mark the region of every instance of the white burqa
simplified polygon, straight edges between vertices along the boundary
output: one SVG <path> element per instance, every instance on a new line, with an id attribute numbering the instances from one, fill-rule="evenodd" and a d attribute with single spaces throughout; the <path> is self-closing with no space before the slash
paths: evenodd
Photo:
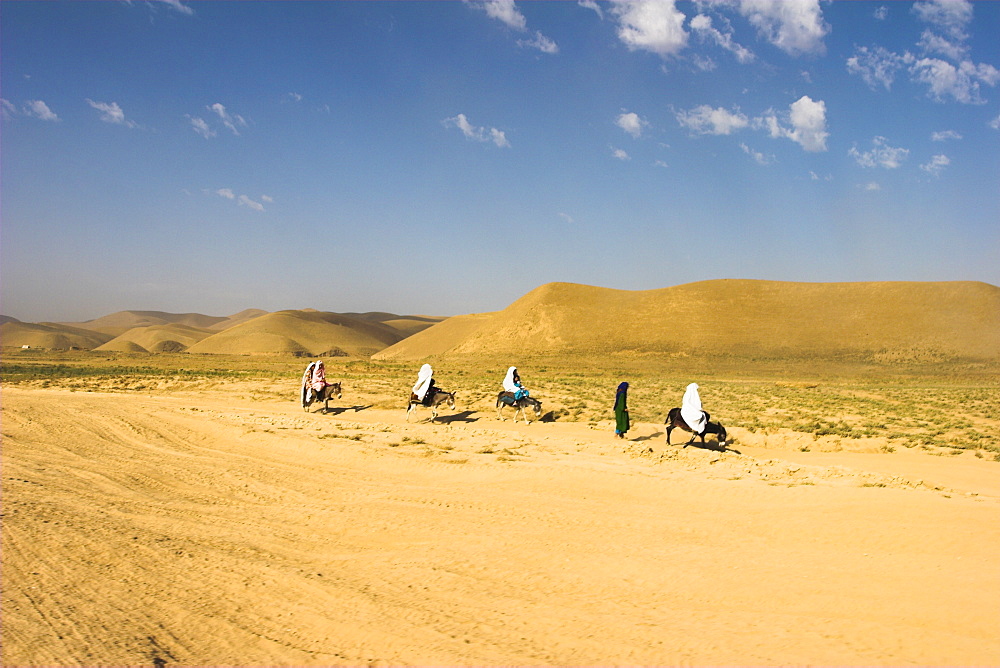
<path id="1" fill-rule="evenodd" d="M 512 366 L 507 370 L 506 376 L 503 381 L 503 386 L 504 390 L 513 393 L 517 392 L 519 388 L 514 381 L 514 374 L 516 371 L 516 367 Z"/>
<path id="2" fill-rule="evenodd" d="M 697 434 L 703 433 L 706 425 L 706 419 L 698 391 L 699 387 L 696 383 L 692 383 L 687 386 L 682 402 L 681 411 L 681 416 L 686 424 Z"/>
<path id="3" fill-rule="evenodd" d="M 433 374 L 431 365 L 425 363 L 418 373 L 418 378 L 416 383 L 412 389 L 413 392 L 422 402 L 430 386 Z"/>

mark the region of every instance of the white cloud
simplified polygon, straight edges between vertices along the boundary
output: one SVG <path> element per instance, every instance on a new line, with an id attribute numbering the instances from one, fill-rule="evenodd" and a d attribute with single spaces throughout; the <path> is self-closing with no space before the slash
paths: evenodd
<path id="1" fill-rule="evenodd" d="M 224 126 L 228 128 L 234 134 L 239 136 L 238 127 L 247 127 L 247 123 L 242 116 L 235 114 L 231 114 L 226 110 L 225 106 L 220 103 L 214 103 L 206 108 L 217 114 L 222 121 Z"/>
<path id="2" fill-rule="evenodd" d="M 987 124 L 989 127 L 995 130 L 1000 130 L 1000 114 L 997 117 L 989 121 Z"/>
<path id="3" fill-rule="evenodd" d="M 954 61 L 959 61 L 964 58 L 968 50 L 967 46 L 963 42 L 949 39 L 930 30 L 925 30 L 922 34 L 920 39 L 917 45 L 926 53 L 936 53 L 944 56 Z"/>
<path id="4" fill-rule="evenodd" d="M 774 156 L 768 156 L 763 153 L 753 150 L 746 144 L 741 142 L 740 147 L 745 153 L 753 158 L 759 165 L 766 166 L 774 163 Z"/>
<path id="5" fill-rule="evenodd" d="M 185 115 L 189 120 L 194 131 L 205 138 L 208 139 L 216 136 L 216 132 L 210 128 L 207 122 L 202 118 Z"/>
<path id="6" fill-rule="evenodd" d="M 517 44 L 522 47 L 527 47 L 535 49 L 548 54 L 555 54 L 559 51 L 558 47 L 554 41 L 543 35 L 540 31 L 536 31 L 534 38 L 529 40 L 518 40 Z"/>
<path id="7" fill-rule="evenodd" d="M 963 138 L 961 134 L 953 130 L 948 130 L 944 131 L 932 133 L 931 140 L 937 142 L 951 139 L 960 140 Z"/>
<path id="8" fill-rule="evenodd" d="M 592 10 L 603 20 L 604 16 L 603 12 L 600 7 L 595 0 L 578 0 L 578 5 L 585 8 Z"/>
<path id="9" fill-rule="evenodd" d="M 860 152 L 855 145 L 848 151 L 848 155 L 854 157 L 858 165 L 865 168 L 882 167 L 888 169 L 898 168 L 909 153 L 908 149 L 889 146 L 885 137 L 877 136 L 872 139 L 873 147 L 871 151 Z"/>
<path id="10" fill-rule="evenodd" d="M 763 117 L 754 120 L 755 127 L 765 126 L 772 138 L 787 138 L 799 144 L 808 152 L 819 152 L 827 150 L 826 140 L 829 135 L 826 129 L 826 109 L 824 101 L 813 101 L 809 96 L 804 96 L 790 105 L 787 118 L 791 128 L 783 126 L 774 112 L 770 112 Z"/>
<path id="11" fill-rule="evenodd" d="M 964 29 L 972 19 L 973 5 L 967 0 L 926 0 L 913 3 L 913 11 L 920 20 L 929 23 L 942 30 L 949 36 L 955 39 L 962 40 L 968 39 Z"/>
<path id="12" fill-rule="evenodd" d="M 740 11 L 757 29 L 760 35 L 780 49 L 793 56 L 808 54 L 821 54 L 825 52 L 823 39 L 831 28 L 824 22 L 818 0 L 741 0 Z"/>
<path id="13" fill-rule="evenodd" d="M 878 7 L 874 13 L 874 18 L 877 20 L 882 21 L 886 19 L 888 15 L 888 7 L 883 5 L 883 6 Z"/>
<path id="14" fill-rule="evenodd" d="M 960 63 L 957 67 L 948 62 L 939 59 L 925 58 L 918 61 L 911 66 L 910 71 L 914 80 L 929 85 L 928 95 L 938 101 L 943 101 L 945 97 L 950 97 L 961 103 L 976 104 L 984 102 L 980 95 L 980 82 L 994 87 L 1000 79 L 1000 70 L 988 64 L 982 63 L 978 65 L 966 60 Z"/>
<path id="15" fill-rule="evenodd" d="M 950 164 L 950 159 L 945 155 L 939 154 L 933 156 L 927 164 L 920 165 L 920 169 L 937 177 L 943 169 Z"/>
<path id="16" fill-rule="evenodd" d="M 442 122 L 445 127 L 457 127 L 463 134 L 466 138 L 481 142 L 491 141 L 500 148 L 509 148 L 511 145 L 507 139 L 504 132 L 495 128 L 488 128 L 471 125 L 464 113 L 461 113 L 456 116 L 445 119 Z"/>
<path id="17" fill-rule="evenodd" d="M 573 218 L 569 215 L 565 213 L 561 212 L 557 215 L 564 220 L 563 221 L 569 224 L 571 224 L 575 222 Z"/>
<path id="18" fill-rule="evenodd" d="M 228 188 L 221 188 L 223 189 L 216 190 L 215 193 L 216 194 L 227 199 L 233 200 L 236 196 L 232 190 Z"/>
<path id="19" fill-rule="evenodd" d="M 127 120 L 123 111 L 119 105 L 115 102 L 108 103 L 96 102 L 88 98 L 85 100 L 91 107 L 101 112 L 100 120 L 110 123 L 124 125 L 130 128 L 135 128 L 139 126 L 133 121 Z"/>
<path id="20" fill-rule="evenodd" d="M 2 108 L 2 117 L 5 119 L 13 118 L 12 117 L 17 115 L 17 111 L 15 106 L 12 103 L 5 99 L 0 98 L 0 108 Z"/>
<path id="21" fill-rule="evenodd" d="M 879 46 L 875 46 L 871 49 L 864 47 L 856 47 L 855 55 L 847 59 L 847 69 L 849 73 L 860 75 L 865 82 L 873 89 L 880 85 L 889 91 L 897 73 L 907 62 L 911 62 L 915 59 L 909 54 L 900 55 Z"/>
<path id="22" fill-rule="evenodd" d="M 956 62 L 966 60 L 968 35 L 965 29 L 972 19 L 973 5 L 965 0 L 926 0 L 913 4 L 913 11 L 920 19 L 932 26 L 923 32 L 918 45 L 927 54 L 936 53 Z"/>
<path id="23" fill-rule="evenodd" d="M 161 2 L 169 6 L 173 9 L 183 14 L 190 15 L 194 15 L 194 10 L 190 7 L 184 4 L 178 0 L 158 0 Z"/>
<path id="24" fill-rule="evenodd" d="M 242 206 L 246 206 L 251 209 L 260 212 L 264 211 L 264 207 L 261 203 L 254 201 L 245 195 L 240 195 L 237 199 L 238 204 Z"/>
<path id="25" fill-rule="evenodd" d="M 300 102 L 304 99 L 302 95 L 294 92 L 290 92 L 286 95 L 289 99 L 295 102 Z"/>
<path id="26" fill-rule="evenodd" d="M 612 156 L 617 159 L 623 161 L 627 161 L 631 159 L 628 153 L 622 149 L 611 147 L 612 151 Z"/>
<path id="27" fill-rule="evenodd" d="M 519 32 L 527 32 L 527 20 L 512 0 L 486 0 L 480 4 L 474 5 L 483 9 L 489 17 L 500 21 L 510 28 Z M 535 49 L 548 54 L 556 54 L 559 50 L 557 44 L 539 31 L 535 31 L 534 37 L 530 39 L 522 39 L 517 41 L 518 46 Z"/>
<path id="28" fill-rule="evenodd" d="M 617 0 L 612 9 L 619 22 L 618 35 L 620 40 L 627 45 L 630 50 L 647 50 L 664 57 L 675 55 L 686 47 L 689 35 L 682 27 L 686 16 L 675 7 L 675 0 L 637 0 L 631 1 Z"/>
<path id="29" fill-rule="evenodd" d="M 659 159 L 655 159 L 653 165 L 654 163 L 654 166 L 665 168 L 669 168 L 669 165 L 664 161 Z"/>
<path id="30" fill-rule="evenodd" d="M 629 134 L 634 138 L 639 138 L 648 123 L 633 112 L 619 114 L 616 120 L 616 125 Z"/>
<path id="31" fill-rule="evenodd" d="M 506 138 L 505 133 L 495 128 L 490 128 L 490 138 L 496 146 L 503 148 L 510 148 L 511 146 L 509 142 Z"/>
<path id="32" fill-rule="evenodd" d="M 24 110 L 27 115 L 36 117 L 42 120 L 49 121 L 60 121 L 59 117 L 53 112 L 49 108 L 44 101 L 38 100 L 31 100 L 27 102 Z"/>
<path id="33" fill-rule="evenodd" d="M 499 20 L 509 27 L 519 31 L 526 31 L 526 20 L 524 16 L 517 8 L 513 0 L 487 0 L 481 5 L 489 17 Z"/>
<path id="34" fill-rule="evenodd" d="M 737 109 L 732 113 L 721 107 L 713 108 L 708 105 L 701 105 L 690 110 L 675 112 L 676 117 L 680 125 L 687 128 L 696 134 L 727 135 L 747 127 L 750 123 L 748 118 Z"/>
<path id="35" fill-rule="evenodd" d="M 691 29 L 704 41 L 710 41 L 735 55 L 737 61 L 743 64 L 751 62 L 755 59 L 755 55 L 748 49 L 739 44 L 734 42 L 730 33 L 723 33 L 712 26 L 712 18 L 704 14 L 697 14 L 690 22 Z"/>
<path id="36" fill-rule="evenodd" d="M 870 182 L 866 184 L 859 185 L 859 188 L 867 192 L 875 192 L 881 190 L 881 186 L 876 182 Z"/>
<path id="37" fill-rule="evenodd" d="M 274 201 L 275 200 L 271 197 L 267 195 L 261 195 L 261 201 L 267 203 L 273 203 Z"/>

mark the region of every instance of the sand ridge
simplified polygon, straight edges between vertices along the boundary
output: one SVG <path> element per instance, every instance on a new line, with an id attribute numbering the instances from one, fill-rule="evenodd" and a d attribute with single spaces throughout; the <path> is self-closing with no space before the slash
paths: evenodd
<path id="1" fill-rule="evenodd" d="M 292 400 L 247 400 L 239 382 L 217 389 L 162 396 L 5 387 L 3 398 L 4 665 L 183 664 L 187 665 L 832 664 L 878 665 L 995 664 L 1000 652 L 994 624 L 1000 609 L 1000 576 L 993 564 L 1000 539 L 1000 502 L 993 461 L 820 452 L 823 464 L 800 464 L 803 453 L 738 432 L 730 452 L 664 445 L 662 425 L 639 423 L 624 443 L 611 438 L 604 424 L 498 422 L 490 413 L 461 407 L 438 423 L 404 421 L 404 412 L 346 396 L 332 413 L 305 412 Z M 941 480 L 924 477 L 927 460 L 942 471 Z"/>
<path id="2" fill-rule="evenodd" d="M 706 281 L 653 290 L 620 290 L 565 283 L 552 283 L 540 286 L 497 313 L 445 329 L 448 321 L 408 338 L 374 355 L 375 360 L 416 360 L 438 355 L 566 354 L 573 352 L 590 356 L 609 354 L 639 354 L 766 357 L 858 357 L 889 361 L 932 361 L 962 358 L 1000 359 L 1000 287 L 974 282 L 928 282 L 802 283 L 730 279 Z"/>

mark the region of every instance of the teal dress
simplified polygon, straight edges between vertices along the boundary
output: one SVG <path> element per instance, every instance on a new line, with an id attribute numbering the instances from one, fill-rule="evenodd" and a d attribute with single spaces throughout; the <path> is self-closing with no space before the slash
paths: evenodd
<path id="1" fill-rule="evenodd" d="M 615 398 L 614 410 L 616 422 L 616 427 L 615 434 L 622 435 L 627 432 L 630 426 L 627 404 L 627 393 L 628 383 L 624 382 L 619 385 Z"/>

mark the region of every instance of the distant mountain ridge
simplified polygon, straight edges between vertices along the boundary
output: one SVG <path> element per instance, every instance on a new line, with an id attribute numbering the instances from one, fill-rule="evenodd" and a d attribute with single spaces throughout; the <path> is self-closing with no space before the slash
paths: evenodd
<path id="1" fill-rule="evenodd" d="M 5 346 L 57 349 L 92 349 L 111 352 L 189 352 L 216 354 L 278 354 L 367 356 L 444 319 L 431 316 L 402 316 L 390 313 L 338 314 L 309 309 L 280 311 L 273 313 L 257 309 L 249 309 L 227 317 L 207 316 L 195 313 L 176 314 L 158 311 L 122 311 L 81 323 L 24 323 L 6 316 L 0 317 L 0 343 Z"/>
<path id="2" fill-rule="evenodd" d="M 688 355 L 864 357 L 875 360 L 1000 359 L 1000 287 L 978 282 L 923 282 L 804 283 L 727 279 L 700 282 L 653 290 L 629 291 L 565 283 L 551 283 L 536 288 L 501 311 L 472 320 L 461 315 L 416 334 L 376 354 L 373 359 L 409 361 L 443 355 L 502 356 L 587 354 L 592 355 Z"/>
<path id="3" fill-rule="evenodd" d="M 116 351 L 371 357 L 376 360 L 413 361 L 445 356 L 489 356 L 507 359 L 531 356 L 726 356 L 745 359 L 835 358 L 889 362 L 909 361 L 1000 360 L 1000 287 L 978 282 L 902 282 L 808 283 L 723 279 L 637 292 L 566 283 L 550 283 L 532 290 L 501 311 L 441 318 L 383 313 L 333 313 L 309 309 L 269 312 L 250 310 L 226 317 L 128 310 L 83 323 L 24 323 L 12 318 L 0 318 L 0 343 L 5 346 Z"/>

